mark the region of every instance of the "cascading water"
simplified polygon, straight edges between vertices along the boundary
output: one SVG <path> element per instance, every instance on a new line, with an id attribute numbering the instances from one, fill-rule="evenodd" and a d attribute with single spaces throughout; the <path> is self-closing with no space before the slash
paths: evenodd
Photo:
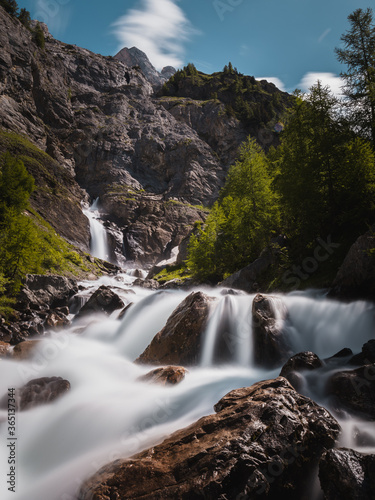
<path id="1" fill-rule="evenodd" d="M 103 225 L 100 220 L 100 213 L 98 207 L 99 202 L 99 198 L 96 198 L 92 205 L 87 209 L 83 209 L 84 215 L 89 219 L 90 229 L 90 251 L 93 256 L 105 260 L 109 260 L 109 252 L 107 238 L 107 233 Z"/>
<path id="2" fill-rule="evenodd" d="M 281 369 L 267 370 L 254 367 L 251 361 L 251 311 L 252 295 L 221 295 L 221 289 L 204 291 L 216 298 L 206 332 L 201 366 L 190 368 L 187 377 L 177 386 L 165 387 L 143 383 L 137 380 L 139 376 L 148 372 L 150 367 L 134 364 L 133 360 L 141 354 L 156 332 L 162 328 L 172 311 L 189 293 L 185 291 L 155 292 L 132 286 L 133 276 L 123 274 L 112 278 L 106 277 L 97 282 L 84 282 L 84 286 L 93 289 L 103 284 L 109 285 L 128 303 L 134 303 L 122 320 L 117 319 L 118 311 L 109 316 L 95 315 L 80 319 L 67 330 L 52 333 L 38 345 L 32 359 L 26 361 L 0 360 L 0 398 L 11 387 L 20 387 L 30 380 L 41 377 L 60 376 L 70 381 L 71 390 L 55 402 L 18 413 L 16 425 L 17 445 L 17 495 L 8 492 L 4 480 L 0 481 L 0 495 L 2 499 L 33 500 L 73 500 L 81 483 L 104 465 L 120 457 L 128 457 L 161 441 L 171 433 L 213 412 L 213 405 L 224 395 L 232 389 L 251 385 L 257 381 L 276 377 Z M 289 311 L 287 331 L 295 351 L 314 350 L 322 357 L 331 356 L 344 347 L 350 347 L 358 353 L 363 343 L 374 336 L 374 307 L 364 301 L 346 305 L 305 295 L 282 297 Z M 352 436 L 360 429 L 373 434 L 374 424 L 350 418 L 342 423 L 344 430 L 342 443 L 367 452 L 375 452 L 375 443 L 359 441 Z M 8 471 L 5 422 L 1 424 L 0 471 Z M 221 348 L 225 353 L 220 365 L 216 360 Z M 6 420 L 7 412 L 0 409 L 0 423 Z M 321 396 L 318 389 L 314 395 L 318 403 Z M 223 336 L 230 340 L 223 343 Z"/>

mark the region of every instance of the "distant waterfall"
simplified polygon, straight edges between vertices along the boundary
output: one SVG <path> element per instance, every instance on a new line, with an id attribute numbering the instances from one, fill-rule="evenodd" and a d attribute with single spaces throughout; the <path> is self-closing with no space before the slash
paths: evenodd
<path id="1" fill-rule="evenodd" d="M 88 209 L 84 209 L 83 212 L 89 220 L 90 226 L 90 232 L 91 236 L 90 241 L 90 251 L 93 256 L 105 260 L 109 260 L 109 253 L 107 237 L 107 233 L 100 219 L 100 213 L 98 209 L 99 198 L 96 198 L 93 204 Z"/>

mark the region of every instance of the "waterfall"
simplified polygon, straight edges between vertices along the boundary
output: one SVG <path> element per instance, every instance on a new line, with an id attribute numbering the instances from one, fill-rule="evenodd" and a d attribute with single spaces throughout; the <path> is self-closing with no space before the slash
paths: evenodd
<path id="1" fill-rule="evenodd" d="M 133 363 L 154 336 L 164 325 L 172 311 L 191 292 L 183 291 L 153 291 L 132 286 L 135 277 L 129 273 L 112 277 L 103 277 L 97 282 L 84 282 L 82 295 L 105 283 L 133 304 L 122 319 L 117 319 L 118 312 L 108 317 L 97 315 L 84 317 L 65 330 L 51 333 L 37 345 L 33 359 L 22 361 L 2 359 L 0 365 L 0 398 L 11 387 L 20 387 L 33 378 L 60 376 L 70 381 L 71 390 L 51 404 L 39 406 L 17 414 L 17 500 L 73 500 L 80 485 L 101 467 L 118 458 L 127 457 L 156 444 L 172 433 L 213 412 L 213 405 L 230 390 L 250 385 L 261 380 L 276 377 L 281 370 L 258 369 L 252 365 L 252 339 L 251 306 L 253 297 L 249 295 L 221 295 L 221 289 L 203 291 L 216 298 L 207 325 L 200 366 L 190 368 L 184 381 L 177 386 L 165 387 L 139 382 L 138 377 L 148 372 L 150 367 Z M 306 296 L 281 296 L 289 312 L 287 327 L 295 352 L 312 349 L 322 357 L 334 354 L 345 346 L 356 352 L 360 352 L 363 343 L 374 336 L 374 307 L 366 302 L 343 303 Z M 344 429 L 343 444 L 367 452 L 375 452 L 373 445 L 352 439 L 356 428 L 372 433 L 374 424 L 352 419 L 342 423 Z M 6 447 L 3 440 L 0 449 L 0 471 L 8 471 Z M 2 479 L 0 483 L 0 497 L 6 500 L 13 498 Z M 0 429 L 3 437 L 7 410 L 0 409 Z M 320 385 L 324 382 L 324 375 L 319 371 Z M 322 404 L 319 394 L 314 399 Z"/>
<path id="2" fill-rule="evenodd" d="M 87 209 L 83 209 L 84 215 L 89 219 L 90 229 L 90 251 L 93 256 L 105 260 L 109 260 L 109 252 L 107 238 L 107 233 L 103 225 L 100 220 L 100 213 L 98 207 L 99 202 L 99 198 L 96 198 L 91 206 Z"/>
<path id="3" fill-rule="evenodd" d="M 218 303 L 213 306 L 204 337 L 201 362 L 201 366 L 213 366 L 216 360 L 231 362 L 237 365 L 249 366 L 251 361 L 252 341 L 251 328 L 252 330 L 251 301 L 248 296 L 241 296 L 225 295 Z"/>

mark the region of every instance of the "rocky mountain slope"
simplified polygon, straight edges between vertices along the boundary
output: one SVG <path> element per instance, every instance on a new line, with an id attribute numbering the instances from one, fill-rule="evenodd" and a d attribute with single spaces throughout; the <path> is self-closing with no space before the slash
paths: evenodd
<path id="1" fill-rule="evenodd" d="M 145 53 L 136 47 L 129 48 L 125 47 L 114 56 L 114 58 L 122 62 L 129 67 L 139 66 L 139 67 L 146 78 L 152 85 L 155 90 L 158 90 L 163 84 L 167 82 L 171 76 L 175 74 L 176 70 L 171 66 L 164 67 L 161 72 L 158 72 L 149 60 Z"/>
<path id="2" fill-rule="evenodd" d="M 214 99 L 203 102 L 200 96 L 191 95 L 187 101 L 177 102 L 173 96 L 156 97 L 152 85 L 138 67 L 128 66 L 117 59 L 94 54 L 87 50 L 55 40 L 43 25 L 46 41 L 44 50 L 37 46 L 31 32 L 0 8 L 0 126 L 24 136 L 58 163 L 74 188 L 84 198 L 100 198 L 108 225 L 115 224 L 123 234 L 126 257 L 141 265 L 150 265 L 169 256 L 171 250 L 186 237 L 195 221 L 204 219 L 205 214 L 197 205 L 209 206 L 217 197 L 239 145 L 246 136 L 247 130 L 236 116 L 226 116 L 224 102 Z M 69 212 L 69 203 L 74 207 L 74 218 L 65 222 L 72 228 L 78 220 L 79 232 L 85 236 L 75 238 L 70 229 L 64 233 L 70 240 L 88 246 L 87 222 L 77 210 L 79 195 L 66 205 L 64 212 Z M 34 205 L 60 233 L 64 234 L 58 223 L 60 214 L 53 210 L 47 210 L 39 195 L 39 202 Z M 273 140 L 276 134 L 259 122 L 258 129 Z M 54 194 L 52 189 L 48 206 L 53 206 Z M 273 94 L 282 93 L 273 88 Z"/>

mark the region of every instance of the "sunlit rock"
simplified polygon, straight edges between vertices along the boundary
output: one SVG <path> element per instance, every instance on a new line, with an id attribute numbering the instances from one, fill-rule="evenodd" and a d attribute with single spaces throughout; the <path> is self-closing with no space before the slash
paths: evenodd
<path id="1" fill-rule="evenodd" d="M 301 499 L 306 491 L 308 479 L 325 450 L 333 447 L 340 430 L 339 425 L 329 412 L 309 399 L 295 392 L 286 379 L 281 378 L 260 382 L 248 388 L 234 390 L 221 399 L 215 407 L 216 413 L 202 418 L 185 429 L 176 432 L 162 443 L 142 452 L 127 460 L 118 460 L 104 467 L 83 485 L 78 496 L 82 500 L 115 498 L 119 500 L 141 498 L 150 499 L 232 498 L 278 498 Z"/>

